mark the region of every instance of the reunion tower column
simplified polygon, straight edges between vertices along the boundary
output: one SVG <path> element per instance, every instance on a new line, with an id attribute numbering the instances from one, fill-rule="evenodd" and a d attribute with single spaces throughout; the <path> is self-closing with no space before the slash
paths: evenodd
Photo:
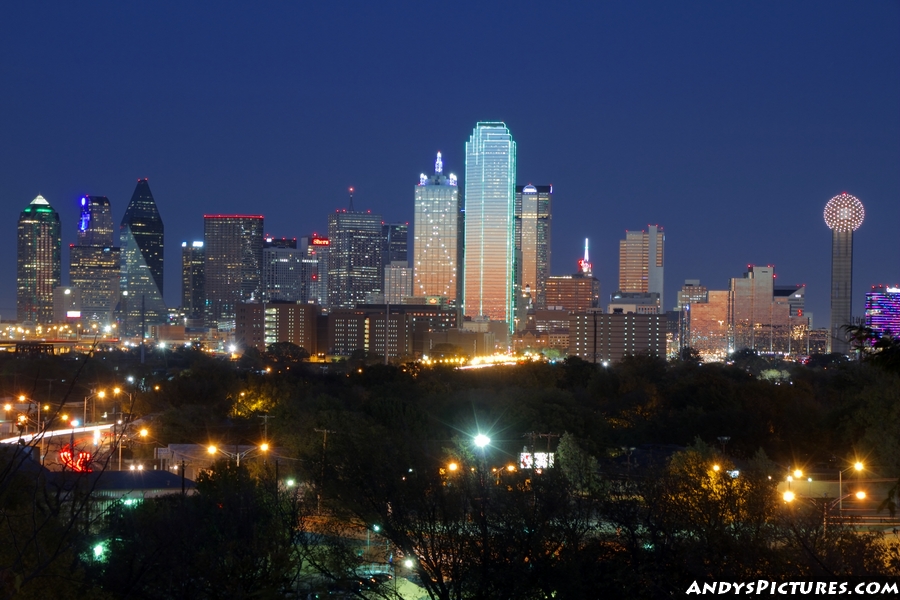
<path id="1" fill-rule="evenodd" d="M 853 232 L 860 227 L 864 218 L 864 207 L 859 199 L 844 192 L 830 200 L 825 207 L 824 216 L 826 224 L 832 231 L 832 259 L 830 332 L 831 352 L 845 354 L 849 353 L 849 340 L 847 332 L 844 327 L 851 324 L 852 274 L 852 258 Z"/>

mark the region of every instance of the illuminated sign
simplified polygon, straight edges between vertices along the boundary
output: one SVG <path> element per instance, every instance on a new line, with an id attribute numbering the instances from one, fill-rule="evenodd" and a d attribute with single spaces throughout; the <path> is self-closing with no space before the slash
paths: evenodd
<path id="1" fill-rule="evenodd" d="M 318 246 L 329 246 L 331 241 L 327 238 L 313 238 L 312 240 L 312 244 Z"/>
<path id="2" fill-rule="evenodd" d="M 66 317 L 69 318 L 81 318 L 81 311 L 67 311 L 66 313 Z"/>
<path id="3" fill-rule="evenodd" d="M 521 452 L 519 459 L 519 466 L 523 469 L 530 469 L 534 468 L 538 469 L 551 468 L 554 466 L 554 453 L 538 452 L 532 454 L 528 452 Z"/>
<path id="4" fill-rule="evenodd" d="M 79 451 L 77 457 L 73 455 L 73 451 L 69 445 L 65 445 L 59 453 L 60 460 L 64 466 L 69 468 L 76 472 L 92 472 L 91 463 L 92 457 L 91 453 Z"/>

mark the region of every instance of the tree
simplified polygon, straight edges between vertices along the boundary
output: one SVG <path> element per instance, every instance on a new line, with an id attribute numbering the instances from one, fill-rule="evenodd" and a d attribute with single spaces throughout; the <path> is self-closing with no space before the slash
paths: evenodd
<path id="1" fill-rule="evenodd" d="M 298 491 L 279 486 L 271 470 L 265 469 L 255 478 L 246 467 L 220 461 L 197 481 L 197 495 L 172 495 L 147 499 L 136 505 L 117 504 L 110 512 L 103 534 L 108 551 L 105 560 L 93 568 L 104 589 L 116 597 L 224 599 L 233 598 L 282 598 L 287 591 L 296 590 L 302 566 L 300 550 L 295 541 L 295 526 L 300 517 Z"/>
<path id="2" fill-rule="evenodd" d="M 273 362 L 288 365 L 307 360 L 310 356 L 309 352 L 305 349 L 295 344 L 285 341 L 269 344 L 266 349 L 265 358 Z"/>

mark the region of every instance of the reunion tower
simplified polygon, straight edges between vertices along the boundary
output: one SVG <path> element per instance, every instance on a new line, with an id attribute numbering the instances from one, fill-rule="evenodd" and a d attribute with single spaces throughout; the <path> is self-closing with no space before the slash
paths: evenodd
<path id="1" fill-rule="evenodd" d="M 852 260 L 853 232 L 860 227 L 864 219 L 864 207 L 859 199 L 844 192 L 830 200 L 825 207 L 824 216 L 826 224 L 832 231 L 831 317 L 830 324 L 831 352 L 847 354 L 849 350 L 849 342 L 847 333 L 843 328 L 851 323 L 852 273 Z"/>

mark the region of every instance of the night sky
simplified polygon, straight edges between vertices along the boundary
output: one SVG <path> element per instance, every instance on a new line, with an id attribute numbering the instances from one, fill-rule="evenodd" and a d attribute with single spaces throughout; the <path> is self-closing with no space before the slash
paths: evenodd
<path id="1" fill-rule="evenodd" d="M 75 239 L 80 194 L 108 195 L 118 225 L 138 178 L 147 177 L 166 227 L 166 301 L 171 307 L 180 304 L 180 242 L 202 239 L 203 213 L 262 213 L 269 234 L 291 237 L 326 231 L 327 213 L 347 205 L 347 187 L 356 187 L 355 207 L 381 213 L 387 221 L 413 221 L 413 191 L 420 172 L 431 173 L 436 150 L 443 152 L 445 170 L 464 175 L 464 145 L 478 120 L 504 120 L 518 144 L 518 184 L 554 184 L 552 273 L 574 273 L 585 237 L 591 238 L 591 256 L 605 299 L 617 286 L 618 242 L 625 232 L 660 223 L 666 231 L 666 308 L 671 308 L 684 278 L 699 279 L 711 289 L 727 289 L 728 277 L 741 277 L 748 264 L 774 264 L 779 284 L 808 283 L 807 306 L 817 327 L 828 327 L 831 236 L 821 216 L 827 200 L 845 190 L 865 204 L 866 220 L 855 236 L 853 314 L 862 315 L 865 291 L 874 283 L 900 284 L 900 12 L 899 2 L 575 2 L 561 8 L 550 2 L 459 2 L 124 3 L 6 2 L 0 10 L 0 198 L 7 235 L 0 236 L 0 317 L 11 320 L 15 313 L 15 230 L 19 212 L 40 193 L 60 212 L 64 235 L 63 283 L 68 283 L 68 244 Z"/>

